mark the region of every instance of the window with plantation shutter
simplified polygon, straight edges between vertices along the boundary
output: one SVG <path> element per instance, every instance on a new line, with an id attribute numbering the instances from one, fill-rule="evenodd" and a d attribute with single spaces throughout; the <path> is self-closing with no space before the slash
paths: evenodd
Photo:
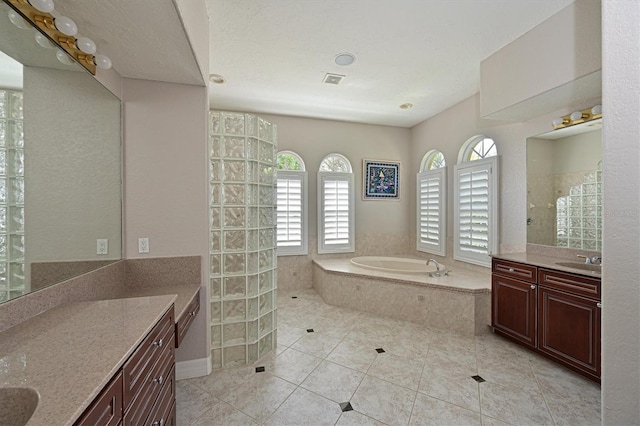
<path id="1" fill-rule="evenodd" d="M 489 267 L 491 263 L 490 254 L 497 251 L 498 243 L 498 156 L 493 156 L 488 158 L 463 163 L 454 167 L 454 178 L 455 182 L 454 193 L 455 212 L 454 223 L 454 259 Z"/>
<path id="2" fill-rule="evenodd" d="M 354 196 L 353 192 L 354 180 L 350 164 L 346 158 L 338 154 L 331 154 L 322 161 L 318 175 L 318 253 L 334 253 L 351 252 L 355 251 L 354 236 Z"/>
<path id="3" fill-rule="evenodd" d="M 445 256 L 446 254 L 446 225 L 445 221 L 446 215 L 446 168 L 442 167 L 437 169 L 423 171 L 417 174 L 417 205 L 418 209 L 417 214 L 417 227 L 418 231 L 417 246 L 417 250 L 424 252 Z"/>
<path id="4" fill-rule="evenodd" d="M 308 253 L 307 234 L 307 176 L 302 159 L 296 154 L 290 151 L 283 151 L 277 154 L 276 166 L 277 170 L 276 201 L 276 221 L 277 227 L 276 231 L 277 255 L 303 255 Z"/>

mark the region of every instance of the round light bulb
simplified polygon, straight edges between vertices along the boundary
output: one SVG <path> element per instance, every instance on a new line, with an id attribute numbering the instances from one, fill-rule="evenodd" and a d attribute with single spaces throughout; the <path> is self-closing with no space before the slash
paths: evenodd
<path id="1" fill-rule="evenodd" d="M 579 120 L 584 118 L 583 115 L 584 114 L 580 111 L 575 111 L 570 115 L 570 119 L 573 121 Z"/>
<path id="2" fill-rule="evenodd" d="M 557 117 L 559 118 L 555 118 L 552 122 L 553 126 L 556 127 L 564 124 L 564 119 L 561 117 Z"/>
<path id="3" fill-rule="evenodd" d="M 76 45 L 81 52 L 88 54 L 95 54 L 96 50 L 96 44 L 90 39 L 85 37 L 81 37 L 76 40 Z"/>
<path id="4" fill-rule="evenodd" d="M 107 70 L 111 68 L 112 66 L 112 62 L 107 56 L 99 54 L 94 56 L 94 62 L 96 66 L 102 69 Z"/>
<path id="5" fill-rule="evenodd" d="M 8 15 L 9 19 L 12 24 L 18 28 L 23 29 L 29 29 L 33 27 L 19 14 L 13 10 L 9 10 Z"/>
<path id="6" fill-rule="evenodd" d="M 38 45 L 39 45 L 44 48 L 51 49 L 55 47 L 53 44 L 46 36 L 41 33 L 36 31 L 35 35 L 35 39 Z"/>
<path id="7" fill-rule="evenodd" d="M 593 107 L 592 106 L 591 113 L 594 115 L 598 115 L 602 114 L 602 105 L 597 105 Z"/>
<path id="8" fill-rule="evenodd" d="M 73 65 L 74 63 L 73 59 L 70 58 L 64 51 L 60 50 L 59 49 L 56 53 L 56 58 L 57 56 L 58 61 L 66 65 Z"/>
<path id="9" fill-rule="evenodd" d="M 29 4 L 39 11 L 45 13 L 51 13 L 54 9 L 54 4 L 53 0 L 28 0 Z"/>
<path id="10" fill-rule="evenodd" d="M 77 26 L 75 22 L 69 18 L 61 16 L 54 19 L 54 24 L 56 28 L 62 33 L 67 36 L 75 36 L 78 30 Z"/>

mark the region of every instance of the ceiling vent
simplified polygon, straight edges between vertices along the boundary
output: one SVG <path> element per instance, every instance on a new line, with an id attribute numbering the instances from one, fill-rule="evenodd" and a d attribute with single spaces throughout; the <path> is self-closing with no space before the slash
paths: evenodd
<path id="1" fill-rule="evenodd" d="M 345 75 L 343 75 L 327 73 L 324 78 L 323 83 L 337 85 L 344 79 Z"/>

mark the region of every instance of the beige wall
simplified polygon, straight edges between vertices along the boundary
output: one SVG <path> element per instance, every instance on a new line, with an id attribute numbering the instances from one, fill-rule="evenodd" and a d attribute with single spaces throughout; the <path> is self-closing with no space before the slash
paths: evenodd
<path id="1" fill-rule="evenodd" d="M 553 162 L 553 172 L 556 174 L 577 172 L 595 170 L 598 164 L 602 159 L 602 130 L 597 130 L 556 140 L 553 145 L 554 149 Z"/>
<path id="2" fill-rule="evenodd" d="M 640 328 L 640 247 L 638 243 L 640 232 L 640 143 L 640 5 L 637 1 L 603 0 L 603 109 L 605 114 L 603 136 L 604 239 L 603 243 L 604 263 L 603 271 L 602 346 L 603 377 L 602 382 L 603 425 L 640 425 Z"/>
<path id="3" fill-rule="evenodd" d="M 177 354 L 178 361 L 208 357 L 206 320 L 208 316 L 208 203 L 207 170 L 208 100 L 206 87 L 200 87 L 140 80 L 123 79 L 124 97 L 124 168 L 125 172 L 124 201 L 125 257 L 129 259 L 135 258 L 198 255 L 203 258 L 201 303 L 202 311 Z M 138 254 L 138 240 L 141 236 L 149 239 L 150 253 Z"/>

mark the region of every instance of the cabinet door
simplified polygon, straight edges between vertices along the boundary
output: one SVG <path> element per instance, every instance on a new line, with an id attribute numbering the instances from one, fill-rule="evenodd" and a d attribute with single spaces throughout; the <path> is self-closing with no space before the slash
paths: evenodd
<path id="1" fill-rule="evenodd" d="M 492 279 L 492 325 L 498 334 L 503 334 L 531 347 L 536 347 L 536 285 L 493 274 Z"/>
<path id="2" fill-rule="evenodd" d="M 600 309 L 597 301 L 541 286 L 539 290 L 539 327 L 538 332 L 539 350 L 551 356 L 596 378 L 600 378 Z"/>

